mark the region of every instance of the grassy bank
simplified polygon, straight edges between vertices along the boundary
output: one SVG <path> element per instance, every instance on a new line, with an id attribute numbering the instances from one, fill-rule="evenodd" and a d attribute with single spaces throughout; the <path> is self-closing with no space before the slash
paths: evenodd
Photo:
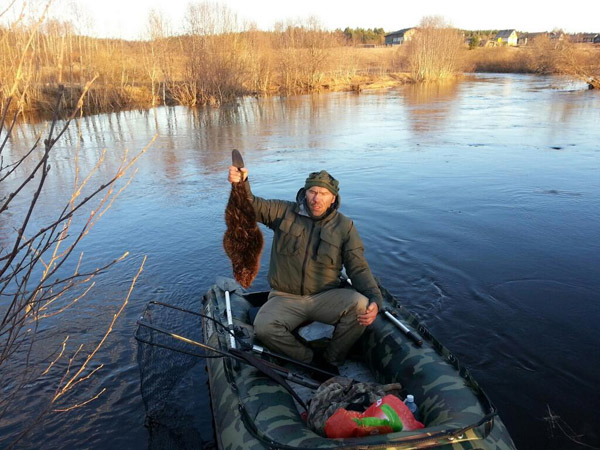
<path id="1" fill-rule="evenodd" d="M 464 52 L 463 70 L 474 72 L 521 73 L 544 74 L 563 74 L 570 75 L 576 78 L 585 73 L 600 75 L 600 45 L 584 44 L 567 44 L 562 47 L 550 42 L 546 42 L 526 47 L 509 47 L 479 48 Z"/>
<path id="2" fill-rule="evenodd" d="M 600 46 L 567 44 L 542 41 L 523 48 L 500 47 L 468 49 L 456 32 L 438 24 L 422 24 L 420 37 L 403 46 L 366 48 L 356 47 L 339 32 L 324 31 L 314 24 L 290 25 L 271 32 L 252 30 L 231 32 L 227 27 L 207 30 L 204 23 L 214 23 L 198 12 L 198 20 L 189 27 L 190 34 L 169 37 L 156 22 L 148 41 L 131 41 L 91 38 L 75 33 L 68 23 L 46 22 L 0 29 L 0 101 L 4 104 L 8 98 L 18 99 L 10 105 L 20 110 L 25 118 L 46 117 L 52 114 L 58 85 L 65 85 L 64 111 L 73 109 L 86 83 L 95 80 L 84 100 L 83 110 L 86 114 L 165 105 L 221 105 L 244 95 L 289 95 L 330 91 L 376 89 L 411 82 L 431 81 L 464 72 L 566 73 L 577 77 L 600 73 Z"/>
<path id="3" fill-rule="evenodd" d="M 87 114 L 106 113 L 110 112 L 137 109 L 147 109 L 155 106 L 166 105 L 171 106 L 188 104 L 172 94 L 172 90 L 186 90 L 186 83 L 173 82 L 168 90 L 164 90 L 161 82 L 157 95 L 153 98 L 153 89 L 151 83 L 146 82 L 133 85 L 121 86 L 102 84 L 92 85 L 84 99 L 83 111 Z M 337 92 L 345 91 L 362 92 L 368 90 L 377 90 L 386 89 L 400 85 L 413 82 L 409 74 L 400 72 L 375 72 L 357 70 L 354 74 L 342 77 L 330 76 L 324 74 L 317 84 L 301 89 L 296 89 L 293 94 Z M 52 116 L 60 85 L 50 83 L 39 89 L 35 89 L 35 95 L 28 96 L 27 104 L 21 114 L 24 119 L 30 121 L 45 120 Z M 236 96 L 230 95 L 224 102 L 232 101 L 239 96 L 249 95 L 254 96 L 289 95 L 284 86 L 273 83 L 265 89 L 259 92 L 250 89 L 236 90 Z M 65 95 L 61 107 L 61 111 L 70 111 L 75 108 L 83 90 L 83 85 L 63 85 Z M 204 102 L 198 102 L 194 105 L 209 104 L 217 107 L 222 103 L 214 97 L 210 97 Z"/>
<path id="4" fill-rule="evenodd" d="M 339 34 L 305 27 L 290 27 L 278 32 L 247 31 L 234 33 L 196 34 L 181 36 L 157 36 L 147 41 L 131 41 L 96 39 L 76 34 L 67 25 L 55 24 L 51 27 L 17 27 L 0 31 L 0 101 L 4 104 L 8 98 L 14 98 L 11 107 L 19 110 L 26 117 L 51 115 L 55 102 L 55 97 L 59 84 L 65 87 L 63 110 L 73 109 L 87 81 L 95 80 L 83 102 L 85 114 L 136 108 L 146 108 L 161 104 L 194 106 L 204 104 L 217 106 L 243 95 L 286 95 L 339 90 L 359 90 L 365 85 L 387 85 L 404 81 L 406 77 L 394 74 L 398 69 L 397 52 L 384 48 L 366 49 L 343 45 L 344 40 Z"/>

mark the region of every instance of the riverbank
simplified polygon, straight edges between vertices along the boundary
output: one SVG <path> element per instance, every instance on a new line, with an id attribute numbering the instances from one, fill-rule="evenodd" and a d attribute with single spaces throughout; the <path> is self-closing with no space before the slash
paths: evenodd
<path id="1" fill-rule="evenodd" d="M 291 39 L 289 35 L 259 32 L 207 37 L 190 36 L 141 41 L 102 40 L 79 36 L 68 36 L 55 52 L 47 51 L 36 56 L 39 68 L 28 76 L 26 83 L 14 79 L 15 90 L 11 107 L 20 109 L 22 121 L 45 120 L 53 116 L 60 84 L 65 87 L 61 110 L 65 115 L 74 110 L 87 82 L 95 79 L 83 101 L 83 115 L 138 109 L 147 109 L 161 105 L 209 106 L 217 107 L 245 96 L 294 95 L 341 91 L 361 92 L 370 89 L 383 89 L 414 82 L 410 45 L 367 48 L 338 45 L 327 32 L 313 32 Z M 525 47 L 461 48 L 456 54 L 456 76 L 469 72 L 565 74 L 585 80 L 592 85 L 599 80 L 600 45 L 570 45 L 567 50 L 540 44 Z M 0 68 L 0 73 L 10 86 L 13 68 L 9 65 Z M 48 40 L 44 48 L 56 47 L 57 42 Z M 0 100 L 5 101 L 8 95 L 3 90 Z M 11 48 L 15 60 L 17 53 Z"/>
<path id="2" fill-rule="evenodd" d="M 153 97 L 151 83 L 132 86 L 112 87 L 92 85 L 83 100 L 83 114 L 97 114 L 139 109 L 143 110 L 158 106 L 175 106 L 184 104 L 165 89 L 158 98 Z M 297 89 L 292 95 L 313 94 L 332 92 L 362 92 L 372 90 L 384 90 L 414 82 L 408 72 L 391 72 L 389 73 L 359 73 L 343 78 L 329 77 L 323 77 L 320 82 L 304 89 Z M 38 94 L 21 113 L 21 118 L 28 122 L 35 122 L 51 118 L 54 112 L 54 106 L 60 91 L 60 84 L 46 86 L 38 90 Z M 60 106 L 64 116 L 76 108 L 77 103 L 83 92 L 84 86 L 80 85 L 64 85 L 64 95 Z M 289 95 L 281 85 L 273 84 L 261 92 L 248 89 L 239 92 L 236 98 L 247 96 L 282 96 Z M 205 103 L 215 107 L 221 106 L 221 102 L 215 98 L 211 98 Z M 228 100 L 234 101 L 235 97 Z"/>

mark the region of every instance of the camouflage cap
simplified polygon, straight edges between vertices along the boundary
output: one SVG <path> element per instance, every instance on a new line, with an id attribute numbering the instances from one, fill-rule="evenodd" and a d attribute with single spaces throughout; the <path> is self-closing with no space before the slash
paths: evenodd
<path id="1" fill-rule="evenodd" d="M 317 186 L 322 187 L 328 189 L 332 194 L 337 196 L 339 191 L 339 182 L 326 171 L 322 170 L 319 172 L 314 172 L 310 173 L 305 182 L 305 188 L 307 191 L 310 187 Z"/>

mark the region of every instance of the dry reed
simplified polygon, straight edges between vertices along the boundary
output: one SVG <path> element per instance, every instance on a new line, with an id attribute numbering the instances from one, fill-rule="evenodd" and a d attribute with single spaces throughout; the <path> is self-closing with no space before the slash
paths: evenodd
<path id="1" fill-rule="evenodd" d="M 328 90 L 360 89 L 361 84 L 393 79 L 407 81 L 397 73 L 410 72 L 414 81 L 443 79 L 463 70 L 484 72 L 568 73 L 581 77 L 583 73 L 598 80 L 598 47 L 566 46 L 558 47 L 553 43 L 540 41 L 524 48 L 477 48 L 470 51 L 457 31 L 444 25 L 440 18 L 424 18 L 413 41 L 402 47 L 353 48 L 344 33 L 325 31 L 315 19 L 277 24 L 274 31 L 264 32 L 242 24 L 234 12 L 216 3 L 190 4 L 186 17 L 185 35 L 174 35 L 160 14 L 153 12 L 148 17 L 147 41 L 133 41 L 91 38 L 75 33 L 76 27 L 70 22 L 40 20 L 29 23 L 19 22 L 0 30 L 0 104 L 12 95 L 18 100 L 11 105 L 27 115 L 51 115 L 58 85 L 65 85 L 64 109 L 71 109 L 81 93 L 85 81 L 97 76 L 97 80 L 85 99 L 84 110 L 89 113 L 180 104 L 192 106 L 202 104 L 218 105 L 244 95 L 298 94 Z"/>

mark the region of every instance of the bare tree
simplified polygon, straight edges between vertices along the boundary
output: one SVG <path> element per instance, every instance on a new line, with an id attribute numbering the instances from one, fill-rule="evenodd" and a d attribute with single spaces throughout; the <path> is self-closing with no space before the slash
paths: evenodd
<path id="1" fill-rule="evenodd" d="M 151 84 L 152 107 L 157 104 L 161 95 L 163 104 L 166 104 L 166 86 L 169 81 L 172 81 L 171 67 L 173 66 L 173 59 L 169 47 L 170 27 L 163 13 L 153 8 L 148 15 L 147 30 L 148 41 L 145 44 L 144 62 Z"/>
<path id="2" fill-rule="evenodd" d="M 459 53 L 463 46 L 463 38 L 459 31 L 451 27 L 439 16 L 424 17 L 413 38 L 407 44 L 407 56 L 411 74 L 414 80 L 418 82 L 425 81 L 432 81 L 446 79 L 452 76 L 458 71 Z"/>
<path id="3" fill-rule="evenodd" d="M 90 172 L 82 175 L 75 155 L 75 177 L 72 193 L 54 218 L 40 226 L 33 225 L 39 206 L 39 200 L 45 186 L 52 173 L 49 161 L 52 150 L 74 118 L 74 114 L 60 127 L 58 121 L 61 99 L 57 97 L 55 118 L 51 122 L 46 140 L 39 137 L 28 152 L 16 159 L 11 158 L 12 152 L 6 159 L 3 154 L 17 117 L 15 112 L 4 129 L 10 100 L 4 105 L 0 130 L 0 187 L 4 187 L 12 179 L 9 189 L 1 189 L 5 194 L 0 200 L 0 217 L 6 226 L 10 222 L 14 230 L 11 240 L 4 241 L 0 249 L 0 368 L 3 372 L 2 383 L 3 395 L 0 399 L 0 419 L 20 405 L 14 400 L 23 398 L 24 392 L 33 381 L 50 372 L 61 358 L 66 358 L 66 339 L 59 349 L 44 349 L 42 359 L 36 359 L 33 353 L 39 325 L 46 319 L 59 315 L 78 304 L 92 289 L 95 277 L 127 257 L 127 253 L 94 269 L 82 270 L 83 254 L 76 255 L 76 248 L 126 187 L 131 179 L 119 188 L 118 181 L 126 177 L 145 149 L 131 159 L 124 155 L 120 166 L 111 178 L 96 186 L 90 184 L 91 179 L 103 164 L 104 152 Z M 81 396 L 77 389 L 101 367 L 90 369 L 90 362 L 104 342 L 129 299 L 131 288 L 120 309 L 114 316 L 104 337 L 86 357 L 80 354 L 81 346 L 69 359 L 68 370 L 55 378 L 60 380 L 53 398 L 49 399 L 48 407 L 32 420 L 31 427 L 50 411 L 67 411 L 82 405 L 98 397 L 101 392 L 84 400 L 78 400 Z M 14 361 L 25 362 L 25 371 L 9 376 L 7 368 Z M 17 200 L 22 204 L 18 208 L 10 208 Z M 53 353 L 50 363 L 41 364 Z M 25 425 L 23 434 L 30 429 Z M 130 287 L 135 284 L 137 274 Z M 8 216 L 8 210 L 15 210 Z"/>
<path id="4" fill-rule="evenodd" d="M 188 7 L 186 19 L 188 37 L 182 41 L 184 45 L 184 51 L 187 57 L 187 68 L 185 78 L 181 84 L 182 95 L 178 94 L 179 98 L 187 96 L 187 104 L 209 104 L 217 106 L 246 92 L 243 82 L 243 78 L 247 71 L 247 52 L 246 41 L 241 33 L 243 29 L 237 16 L 232 10 L 225 6 L 212 2 L 191 3 Z"/>
<path id="5" fill-rule="evenodd" d="M 328 65 L 330 53 L 329 51 L 335 38 L 332 34 L 324 30 L 323 26 L 317 17 L 312 16 L 308 18 L 306 28 L 303 45 L 306 49 L 306 58 L 304 62 L 306 70 L 307 88 L 309 91 L 318 90 L 325 76 L 325 72 L 329 69 Z"/>
<path id="6" fill-rule="evenodd" d="M 267 94 L 270 92 L 273 82 L 275 67 L 272 44 L 270 37 L 267 33 L 259 31 L 255 26 L 251 26 L 245 33 L 245 38 L 247 49 L 247 57 L 246 57 L 248 72 L 248 86 L 250 90 L 254 95 Z"/>
<path id="7" fill-rule="evenodd" d="M 580 79 L 586 82 L 591 89 L 600 89 L 600 66 L 597 61 L 597 55 L 589 52 L 587 47 L 578 46 L 566 39 L 557 39 L 548 34 L 544 34 L 535 38 L 530 48 L 530 67 L 532 71 L 536 73 L 547 74 L 557 73 Z M 554 36 L 560 35 L 560 30 L 554 32 Z"/>
<path id="8" fill-rule="evenodd" d="M 561 54 L 567 51 L 568 43 L 556 40 L 551 40 L 549 34 L 542 34 L 542 35 L 535 37 L 528 49 L 530 58 L 530 70 L 539 74 L 550 74 L 559 72 L 562 58 Z"/>
<path id="9" fill-rule="evenodd" d="M 130 158 L 125 152 L 115 173 L 102 181 L 96 181 L 103 166 L 106 150 L 101 154 L 95 166 L 84 174 L 79 164 L 78 149 L 72 149 L 74 176 L 71 193 L 52 219 L 40 219 L 41 199 L 46 185 L 53 176 L 50 163 L 50 157 L 56 145 L 73 121 L 81 118 L 84 99 L 93 80 L 86 84 L 74 110 L 64 122 L 59 122 L 64 101 L 64 87 L 60 86 L 53 106 L 54 116 L 48 127 L 45 140 L 40 134 L 29 150 L 20 155 L 12 149 L 8 151 L 9 140 L 31 86 L 23 68 L 34 63 L 38 54 L 31 50 L 40 26 L 25 31 L 26 38 L 9 84 L 3 86 L 3 102 L 0 114 L 0 223 L 4 233 L 0 242 L 0 388 L 0 421 L 22 407 L 22 401 L 35 397 L 30 391 L 35 388 L 33 382 L 53 372 L 56 380 L 55 393 L 29 424 L 21 424 L 20 434 L 16 436 L 13 445 L 49 412 L 65 412 L 82 406 L 97 398 L 104 392 L 88 393 L 82 387 L 102 366 L 92 367 L 92 363 L 128 302 L 130 294 L 143 267 L 142 263 L 118 311 L 107 320 L 108 328 L 100 341 L 84 353 L 82 343 L 71 353 L 65 336 L 58 348 L 36 347 L 39 326 L 46 320 L 57 317 L 80 303 L 92 290 L 96 277 L 127 257 L 127 252 L 111 261 L 104 262 L 98 267 L 88 269 L 77 249 L 82 241 L 131 181 L 134 165 L 146 148 Z M 16 363 L 19 367 L 18 371 L 8 369 Z"/>
<path id="10" fill-rule="evenodd" d="M 280 84 L 284 92 L 294 94 L 319 90 L 332 61 L 331 50 L 334 46 L 340 45 L 336 35 L 324 30 L 320 22 L 316 17 L 312 16 L 305 20 L 290 20 L 276 24 L 274 36 L 275 42 L 274 49 L 278 52 L 277 56 Z"/>

